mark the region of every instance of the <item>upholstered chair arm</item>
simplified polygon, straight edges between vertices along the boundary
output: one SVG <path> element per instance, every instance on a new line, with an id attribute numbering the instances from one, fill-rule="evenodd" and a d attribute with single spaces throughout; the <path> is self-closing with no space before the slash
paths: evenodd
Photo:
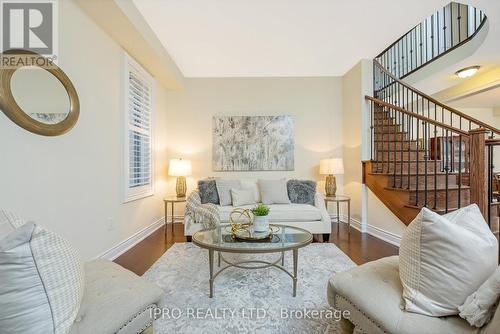
<path id="1" fill-rule="evenodd" d="M 194 190 L 196 191 L 191 192 L 186 201 L 185 217 L 193 222 L 199 224 L 203 224 L 204 228 L 209 228 L 217 226 L 220 222 L 219 212 L 216 205 L 210 203 L 202 204 L 200 195 L 198 190 Z"/>
<path id="2" fill-rule="evenodd" d="M 331 223 L 331 218 L 327 210 L 325 202 L 325 195 L 319 192 L 316 192 L 315 197 L 315 207 L 317 207 L 321 213 L 322 217 L 322 221 L 326 222 L 327 223 Z"/>

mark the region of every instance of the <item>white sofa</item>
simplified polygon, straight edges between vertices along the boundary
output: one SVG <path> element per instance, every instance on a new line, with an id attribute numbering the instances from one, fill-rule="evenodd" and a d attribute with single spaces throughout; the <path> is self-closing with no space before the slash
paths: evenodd
<path id="1" fill-rule="evenodd" d="M 332 226 L 331 219 L 326 208 L 323 194 L 317 192 L 315 195 L 315 206 L 307 204 L 274 204 L 268 205 L 270 209 L 269 216 L 269 221 L 272 223 L 283 224 L 302 228 L 314 234 L 330 234 Z M 184 217 L 184 232 L 186 237 L 190 237 L 196 232 L 204 228 L 203 224 L 196 222 L 187 211 Z M 237 207 L 231 206 L 223 206 L 210 204 L 210 210 L 215 210 L 218 216 L 220 223 L 229 223 L 229 214 Z M 244 189 L 252 189 L 254 193 L 255 202 L 261 202 L 257 180 L 249 179 L 242 179 L 241 184 Z M 239 206 L 239 208 L 250 209 L 256 205 Z M 200 196 L 197 190 L 188 196 Z"/>

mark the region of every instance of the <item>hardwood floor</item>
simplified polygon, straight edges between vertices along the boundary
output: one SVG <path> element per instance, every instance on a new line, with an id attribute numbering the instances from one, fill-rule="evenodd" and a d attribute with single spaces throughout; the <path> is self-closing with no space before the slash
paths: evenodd
<path id="1" fill-rule="evenodd" d="M 163 227 L 159 229 L 115 260 L 115 262 L 132 271 L 139 275 L 141 275 L 149 269 L 154 263 L 166 251 L 176 242 L 184 242 L 183 228 L 183 224 L 174 224 L 174 236 L 172 236 L 171 226 L 169 225 L 167 238 L 165 238 L 165 231 Z M 336 223 L 334 225 L 332 241 L 357 264 L 361 264 L 384 257 L 398 254 L 398 248 L 392 245 L 370 235 L 361 233 L 355 229 L 351 228 L 351 234 L 348 238 L 348 229 L 346 224 L 341 224 L 338 235 Z"/>

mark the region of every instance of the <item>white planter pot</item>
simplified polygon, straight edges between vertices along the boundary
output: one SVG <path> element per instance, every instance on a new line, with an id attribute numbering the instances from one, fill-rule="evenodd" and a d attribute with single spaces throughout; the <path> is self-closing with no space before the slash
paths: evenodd
<path id="1" fill-rule="evenodd" d="M 269 221 L 267 216 L 254 216 L 253 227 L 255 232 L 265 232 L 269 230 Z"/>

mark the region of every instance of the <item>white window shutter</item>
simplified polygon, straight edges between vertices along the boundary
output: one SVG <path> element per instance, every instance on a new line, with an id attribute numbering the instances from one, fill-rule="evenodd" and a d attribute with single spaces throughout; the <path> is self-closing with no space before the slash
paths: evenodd
<path id="1" fill-rule="evenodd" d="M 126 61 L 125 92 L 125 116 L 126 120 L 125 125 L 125 159 L 124 163 L 125 173 L 125 202 L 149 196 L 153 194 L 153 140 L 153 78 L 136 62 L 127 54 Z"/>

